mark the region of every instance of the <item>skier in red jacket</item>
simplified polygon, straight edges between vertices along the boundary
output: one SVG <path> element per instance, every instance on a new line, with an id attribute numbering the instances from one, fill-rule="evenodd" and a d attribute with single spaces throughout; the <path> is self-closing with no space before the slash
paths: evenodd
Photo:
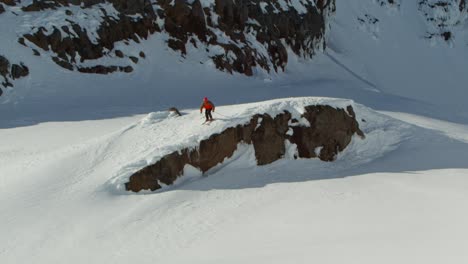
<path id="1" fill-rule="evenodd" d="M 213 118 L 211 114 L 212 110 L 213 112 L 215 111 L 215 107 L 213 103 L 210 101 L 209 101 L 207 97 L 204 97 L 203 102 L 200 108 L 200 113 L 202 113 L 203 108 L 205 109 L 205 113 L 206 121 L 204 122 L 213 121 Z"/>

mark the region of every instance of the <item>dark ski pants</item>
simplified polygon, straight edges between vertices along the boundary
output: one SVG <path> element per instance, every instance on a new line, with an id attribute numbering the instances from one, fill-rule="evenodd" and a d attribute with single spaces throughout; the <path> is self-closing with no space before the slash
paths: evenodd
<path id="1" fill-rule="evenodd" d="M 212 109 L 207 109 L 206 108 L 205 113 L 206 120 L 210 120 L 214 119 L 212 117 L 211 111 L 212 113 Z"/>

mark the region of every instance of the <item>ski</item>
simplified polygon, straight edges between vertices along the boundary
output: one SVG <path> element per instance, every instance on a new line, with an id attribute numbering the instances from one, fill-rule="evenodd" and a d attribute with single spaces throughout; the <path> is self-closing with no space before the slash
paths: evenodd
<path id="1" fill-rule="evenodd" d="M 208 120 L 202 123 L 202 125 L 210 125 L 211 123 L 212 122 L 216 119 L 211 119 L 213 120 Z"/>

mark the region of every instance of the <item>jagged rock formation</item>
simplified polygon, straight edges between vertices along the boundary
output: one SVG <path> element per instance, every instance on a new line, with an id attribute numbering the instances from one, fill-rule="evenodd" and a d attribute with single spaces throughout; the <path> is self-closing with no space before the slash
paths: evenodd
<path id="1" fill-rule="evenodd" d="M 14 0 L 0 0 L 0 3 L 2 3 L 9 6 L 14 6 L 16 5 L 16 1 Z"/>
<path id="2" fill-rule="evenodd" d="M 51 28 L 41 27 L 34 29 L 32 33 L 26 34 L 18 41 L 24 44 L 26 40 L 45 51 L 51 50 L 56 55 L 51 59 L 59 65 L 69 70 L 76 70 L 86 73 L 108 74 L 117 71 L 132 72 L 133 68 L 129 65 L 125 66 L 103 65 L 98 64 L 94 66 L 79 66 L 80 62 L 96 60 L 105 56 L 115 55 L 124 58 L 123 54 L 119 55 L 118 51 L 112 52 L 115 43 L 124 40 L 132 40 L 139 43 L 141 39 L 145 39 L 151 34 L 159 30 L 155 22 L 155 14 L 150 2 L 146 0 L 133 1 L 129 4 L 123 0 L 64 0 L 44 1 L 36 0 L 31 4 L 22 8 L 23 12 L 34 12 L 46 9 L 56 9 L 64 14 L 65 18 L 62 25 L 56 25 Z M 98 28 L 84 28 L 74 17 L 74 13 L 68 8 L 74 5 L 81 5 L 82 9 L 98 12 L 92 19 L 101 20 Z"/>
<path id="3" fill-rule="evenodd" d="M 11 79 L 18 79 L 27 76 L 29 73 L 29 69 L 23 63 L 17 64 L 10 64 L 9 60 L 3 56 L 1 54 L 0 56 L 0 76 L 3 77 L 3 81 L 1 83 L 4 88 L 11 87 L 13 86 L 11 82 Z M 0 95 L 3 93 L 1 88 L 0 90 Z"/>
<path id="4" fill-rule="evenodd" d="M 165 156 L 153 165 L 148 166 L 133 174 L 125 185 L 127 190 L 137 192 L 143 190 L 156 190 L 161 188 L 161 184 L 171 185 L 183 172 L 184 166 L 188 164 L 205 172 L 232 156 L 236 150 L 239 143 L 252 144 L 254 148 L 257 164 L 262 165 L 269 164 L 283 157 L 286 151 L 285 140 L 297 145 L 297 158 L 313 158 L 317 157 L 324 161 L 333 161 L 338 153 L 346 148 L 354 134 L 364 137 L 355 118 L 355 114 L 352 107 L 348 106 L 346 110 L 325 106 L 307 106 L 301 120 L 293 119 L 290 113 L 286 111 L 274 117 L 267 114 L 258 114 L 252 117 L 249 123 L 226 129 L 221 133 L 212 135 L 208 139 L 201 141 L 197 148 L 180 150 Z"/>
<path id="5" fill-rule="evenodd" d="M 294 3 L 288 0 L 269 0 L 265 1 L 253 0 L 218 0 L 212 1 L 158 0 L 154 3 L 148 0 L 137 0 L 129 2 L 124 0 L 34 0 L 23 6 L 21 1 L 0 0 L 6 4 L 22 6 L 23 12 L 40 12 L 44 10 L 52 10 L 58 15 L 63 17 L 62 22 L 33 25 L 31 32 L 21 37 L 18 42 L 33 49 L 39 49 L 53 52 L 52 60 L 58 65 L 66 69 L 89 73 L 106 74 L 118 71 L 131 72 L 135 69 L 130 65 L 138 63 L 138 58 L 114 50 L 116 42 L 138 43 L 152 34 L 158 33 L 168 35 L 167 44 L 170 48 L 179 51 L 182 56 L 189 56 L 187 47 L 191 45 L 204 52 L 210 57 L 218 69 L 230 72 L 237 72 L 252 76 L 256 67 L 269 71 L 285 70 L 288 60 L 288 48 L 298 55 L 304 57 L 312 57 L 316 51 L 325 48 L 325 21 L 335 9 L 335 0 L 307 0 Z M 74 14 L 77 9 L 89 19 L 93 19 L 99 22 L 99 26 L 94 28 L 86 28 Z M 98 61 L 103 57 L 121 58 L 122 62 L 117 65 L 106 65 Z M 34 50 L 34 55 L 39 55 L 38 51 Z"/>

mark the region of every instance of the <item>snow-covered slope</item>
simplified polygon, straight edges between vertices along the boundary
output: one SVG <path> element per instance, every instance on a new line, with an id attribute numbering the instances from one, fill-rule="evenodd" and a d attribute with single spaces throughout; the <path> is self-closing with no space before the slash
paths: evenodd
<path id="1" fill-rule="evenodd" d="M 338 1 L 337 7 L 336 21 L 333 23 L 329 42 L 329 53 L 337 58 L 382 91 L 436 104 L 441 104 L 445 107 L 458 109 L 466 114 L 465 102 L 468 77 L 466 73 L 468 52 L 468 13 L 467 6 L 460 4 L 465 0 L 450 0 L 392 1 L 398 4 L 378 4 L 386 1 L 364 0 L 362 1 Z M 444 32 L 450 32 L 450 37 L 445 41 Z"/>
<path id="2" fill-rule="evenodd" d="M 11 12 L 20 7 L 4 7 L 8 10 L 0 15 L 1 53 L 8 54 L 12 63 L 25 63 L 30 69 L 30 75 L 15 81 L 15 87 L 6 89 L 0 99 L 0 117 L 3 127 L 47 121 L 59 121 L 83 120 L 145 113 L 174 106 L 183 107 L 197 107 L 199 98 L 209 95 L 220 104 L 231 104 L 292 96 L 325 96 L 349 98 L 377 109 L 397 111 L 401 108 L 412 113 L 428 115 L 460 122 L 466 121 L 468 115 L 463 106 L 466 94 L 468 45 L 467 32 L 467 7 L 456 0 L 443 0 L 447 5 L 433 5 L 434 1 L 403 1 L 373 0 L 353 1 L 337 0 L 336 13 L 328 19 L 326 48 L 323 52 L 318 50 L 311 61 L 305 60 L 288 50 L 288 62 L 285 73 L 255 73 L 253 77 L 247 77 L 237 74 L 231 75 L 218 71 L 204 50 L 187 45 L 187 54 L 184 59 L 179 53 L 167 47 L 167 35 L 156 33 L 139 42 L 115 43 L 115 49 L 121 50 L 127 56 L 139 57 L 139 52 L 144 51 L 146 58 L 140 58 L 137 64 L 131 64 L 134 69 L 132 73 L 118 73 L 102 76 L 68 71 L 55 64 L 46 53 L 39 57 L 33 55 L 32 50 L 17 43 L 18 38 L 38 19 L 38 13 L 16 16 Z M 109 56 L 101 59 L 104 64 L 119 64 L 120 60 L 131 63 L 128 57 Z M 451 39 L 445 40 L 443 32 L 451 32 Z"/>
<path id="3" fill-rule="evenodd" d="M 425 125 L 429 119 L 392 113 L 396 119 L 346 100 L 319 98 L 296 98 L 247 105 L 219 106 L 216 111 L 218 120 L 210 126 L 202 126 L 198 110 L 183 109 L 184 117 L 174 118 L 163 112 L 125 118 L 96 121 L 62 122 L 0 130 L 0 220 L 0 258 L 2 263 L 84 263 L 125 263 L 136 260 L 141 263 L 206 263 L 223 262 L 308 263 L 313 260 L 324 262 L 378 263 L 439 263 L 442 259 L 460 262 L 468 260 L 464 247 L 467 236 L 465 225 L 468 216 L 461 208 L 466 208 L 468 164 L 465 157 L 468 152 L 468 127 L 459 125 L 456 132 L 445 123 L 435 123 L 429 128 L 418 127 L 409 123 Z M 330 104 L 338 107 L 352 103 L 366 139 L 355 138 L 335 162 L 323 162 L 316 159 L 284 159 L 266 166 L 256 166 L 251 147 L 241 147 L 232 158 L 202 177 L 197 171 L 186 171 L 189 180 L 149 195 L 131 194 L 118 189 L 122 172 L 136 170 L 171 147 L 184 146 L 256 112 L 276 112 L 283 107 L 313 103 Z"/>

